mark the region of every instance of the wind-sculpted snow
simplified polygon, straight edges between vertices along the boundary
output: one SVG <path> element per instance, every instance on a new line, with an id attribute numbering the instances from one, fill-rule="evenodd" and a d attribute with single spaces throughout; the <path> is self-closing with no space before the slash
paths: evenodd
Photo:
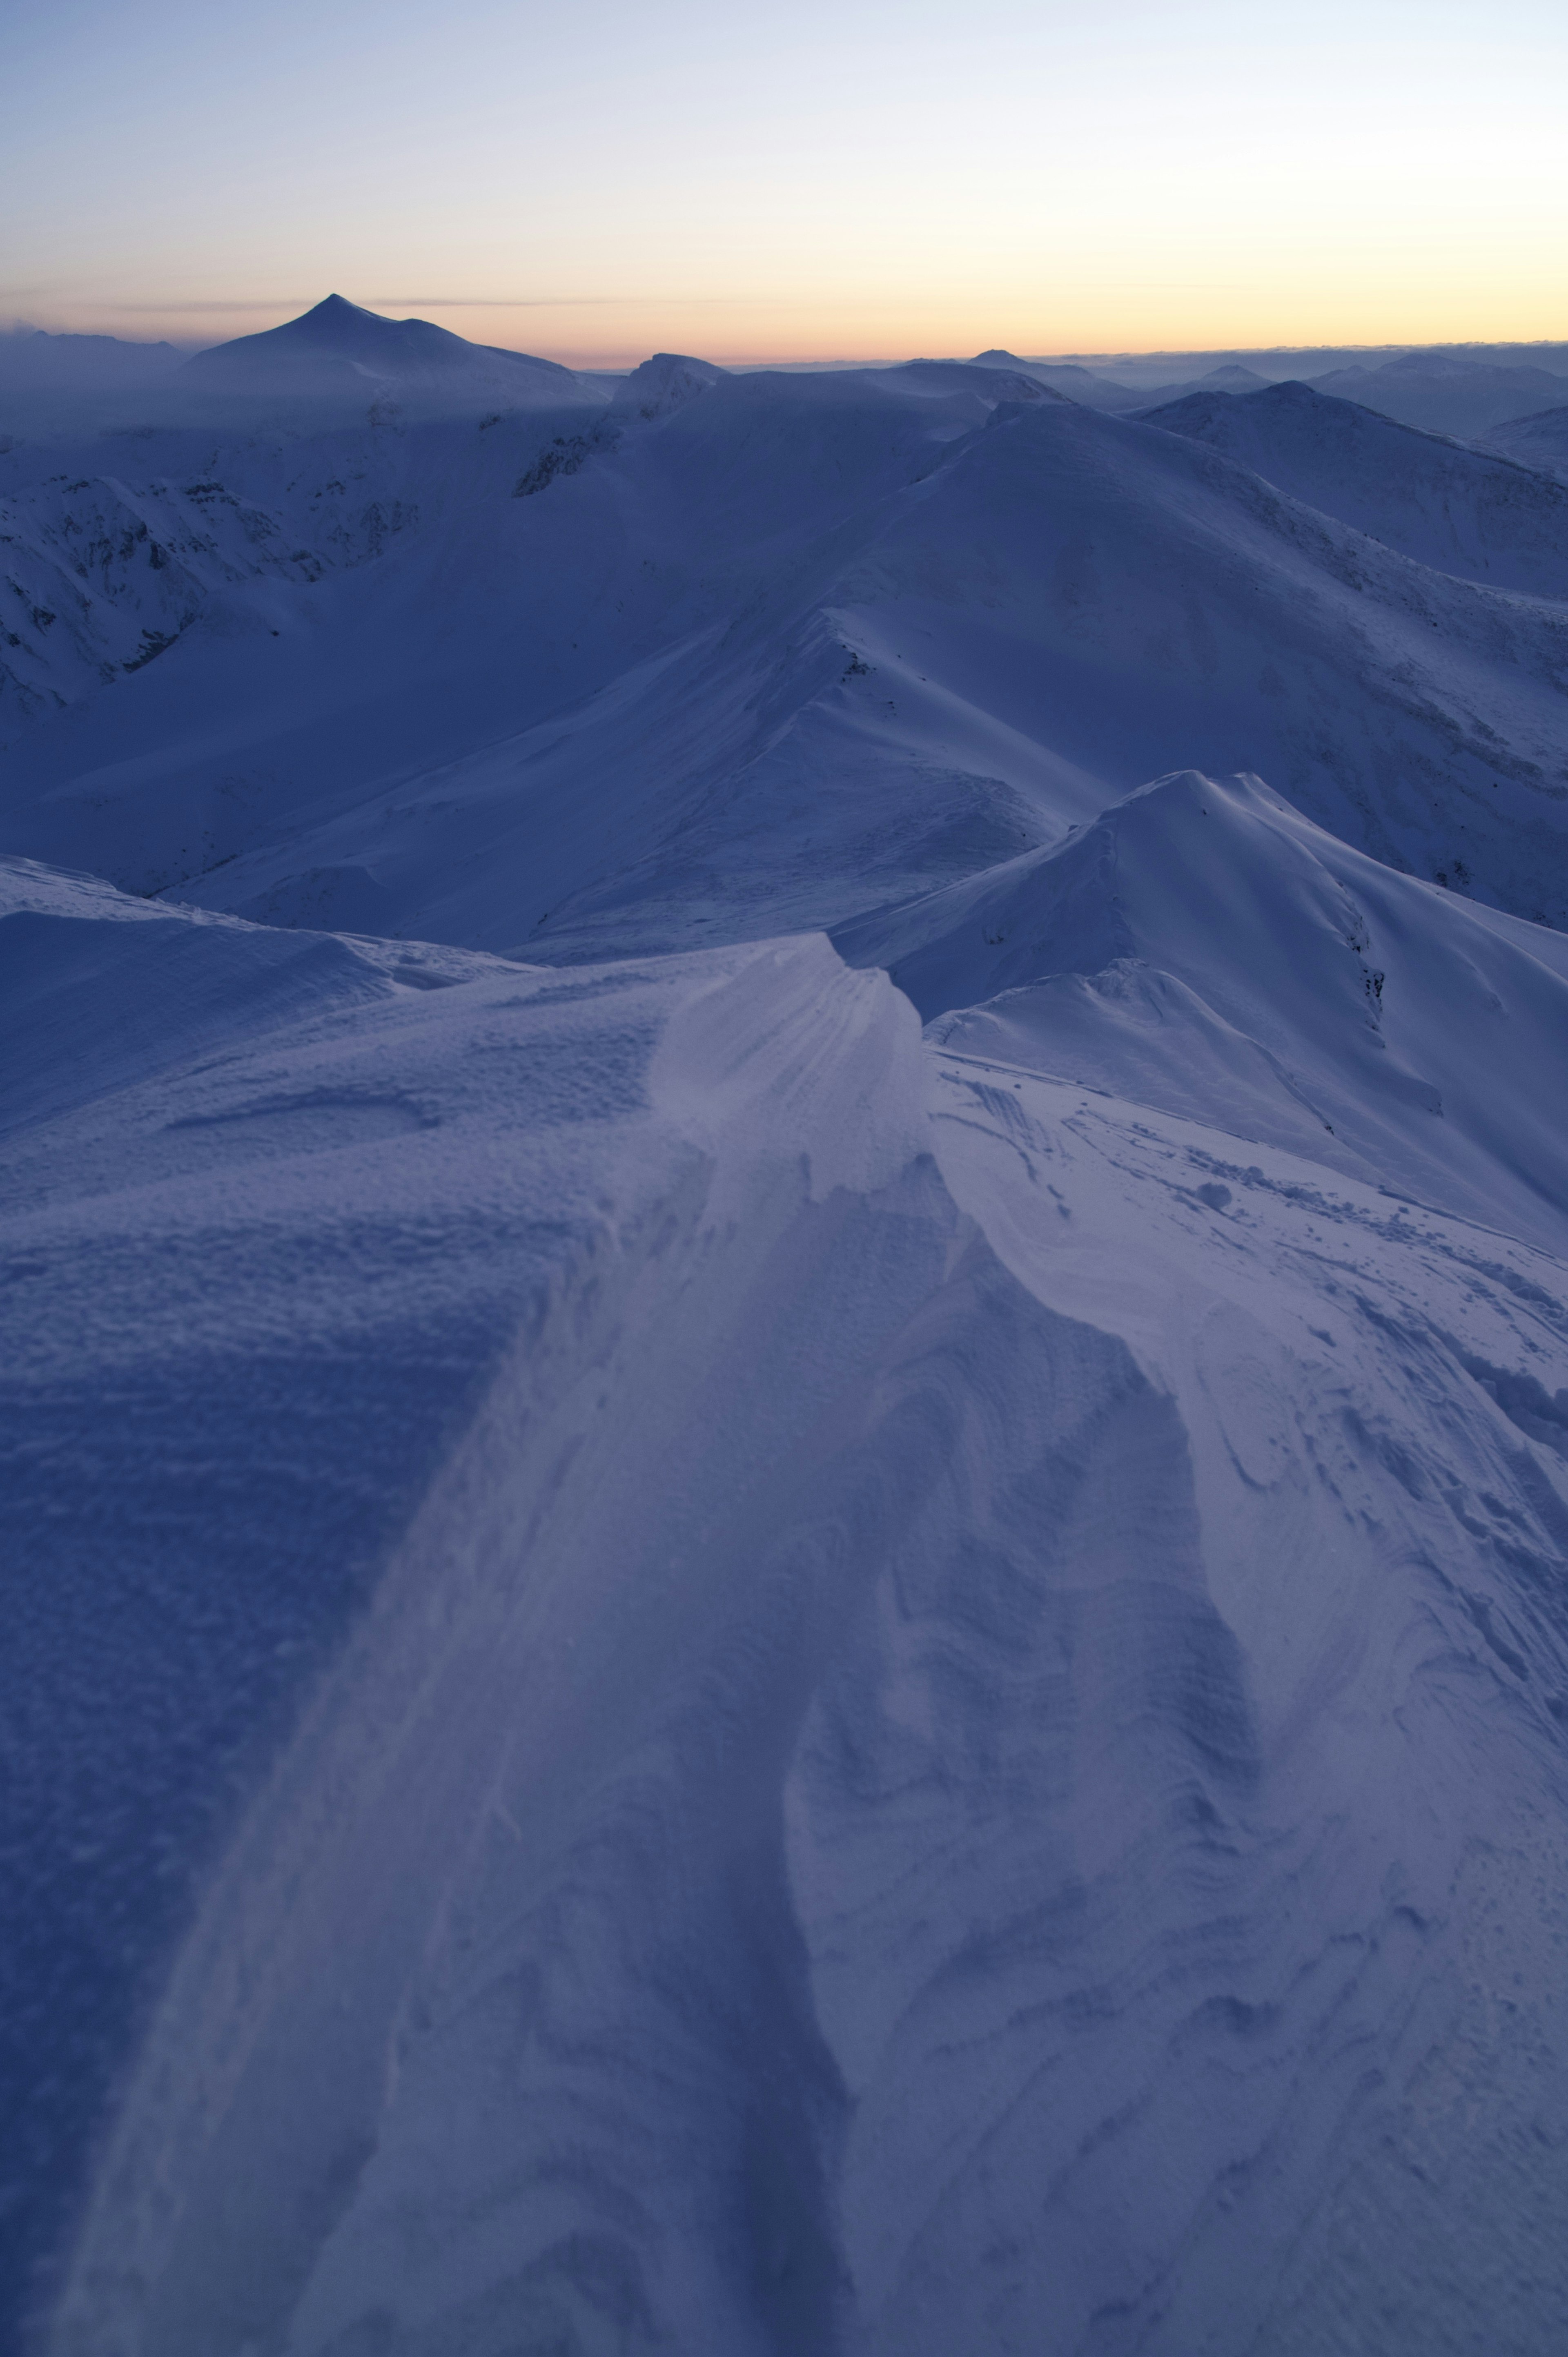
<path id="1" fill-rule="evenodd" d="M 448 949 L 298 934 L 124 899 L 99 883 L 13 865 L 0 942 L 18 1055 L 5 1166 L 10 1453 L 1 1491 L 28 1564 L 5 1672 L 25 1782 L 7 1869 L 22 1921 L 4 2012 L 15 2234 L 62 2255 L 38 2289 L 57 2357 L 702 2352 L 1469 2351 L 1544 2357 L 1568 2324 L 1565 1803 L 1568 1281 L 1541 1243 L 1183 1113 L 994 1058 L 984 1037 L 923 1044 L 908 1001 L 811 938 L 556 973 Z M 1387 934 L 1410 1025 L 1452 1021 L 1438 952 L 1509 984 L 1528 1025 L 1552 1019 L 1522 928 L 1337 854 L 1272 795 L 1181 779 L 1133 799 L 1115 821 L 1120 902 L 1094 910 L 1099 849 L 1058 904 L 1082 954 L 1179 922 L 1187 835 L 1222 826 L 1215 894 L 1257 937 L 1190 915 L 1254 1035 L 1293 1003 L 1253 951 L 1270 934 L 1339 1039 L 1329 938 L 1351 902 Z M 1345 1047 L 1337 1083 L 1379 1118 L 1376 1074 Z"/>

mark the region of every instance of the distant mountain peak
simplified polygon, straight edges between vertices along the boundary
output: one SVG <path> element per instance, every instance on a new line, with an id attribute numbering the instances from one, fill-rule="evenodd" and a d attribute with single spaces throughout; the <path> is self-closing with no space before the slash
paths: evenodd
<path id="1" fill-rule="evenodd" d="M 729 372 L 717 365 L 689 355 L 658 351 L 629 372 L 614 395 L 613 404 L 617 411 L 631 410 L 648 421 L 665 415 L 708 391 Z"/>
<path id="2" fill-rule="evenodd" d="M 432 322 L 416 318 L 395 319 L 351 302 L 335 291 L 306 311 L 278 326 L 210 348 L 194 357 L 182 373 L 187 381 L 255 394 L 360 400 L 371 395 L 491 408 L 587 403 L 596 406 L 605 397 L 557 364 L 533 356 L 473 343 Z"/>
<path id="3" fill-rule="evenodd" d="M 331 330 L 393 330 L 407 326 L 425 326 L 433 323 L 394 320 L 333 293 L 308 310 L 283 325 L 291 328 L 317 328 Z M 446 335 L 448 331 L 433 328 L 433 332 Z"/>

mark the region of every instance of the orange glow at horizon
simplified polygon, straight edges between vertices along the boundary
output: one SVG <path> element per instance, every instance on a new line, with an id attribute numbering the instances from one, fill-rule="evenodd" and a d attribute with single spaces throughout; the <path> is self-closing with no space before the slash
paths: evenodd
<path id="1" fill-rule="evenodd" d="M 525 0 L 456 0 L 436 18 L 424 0 L 278 0 L 263 21 L 166 0 L 132 13 L 98 0 L 19 20 L 0 88 L 0 320 L 199 345 L 278 324 L 335 290 L 392 317 L 426 316 L 467 337 L 585 366 L 618 367 L 666 348 L 740 365 L 1012 350 L 1040 356 L 1558 339 L 1568 336 L 1568 178 L 1560 161 L 1568 96 L 1568 15 L 1555 0 L 1497 0 L 1483 24 L 1471 0 L 1286 0 L 1263 21 L 1243 0 L 1107 0 L 1091 16 L 1060 0 L 984 0 L 961 21 L 936 0 L 804 0 L 765 17 L 704 0 L 676 0 L 658 14 L 607 0 L 586 20 Z"/>

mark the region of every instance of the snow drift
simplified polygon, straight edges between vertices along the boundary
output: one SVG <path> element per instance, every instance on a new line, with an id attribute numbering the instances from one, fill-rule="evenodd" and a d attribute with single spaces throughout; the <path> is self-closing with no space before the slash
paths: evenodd
<path id="1" fill-rule="evenodd" d="M 39 1047 L 11 1146 L 12 1383 L 29 1409 L 25 1486 L 7 1484 L 34 1548 L 28 1769 L 50 1804 L 12 1871 L 57 1959 L 42 2027 L 82 2018 L 71 2080 L 84 2104 L 137 2015 L 135 1964 L 175 1941 L 54 2309 L 58 2352 L 648 2350 L 1294 2349 L 1446 2345 L 1543 2350 L 1568 2312 L 1552 2248 L 1568 2126 L 1561 1940 L 1565 1352 L 1563 1265 L 1536 1247 L 1225 1130 L 921 1042 L 906 1000 L 807 940 L 560 974 L 457 954 L 259 931 L 22 868 L 10 880 Z M 14 1999 L 11 2074 L 58 2134 L 59 2088 Z M 68 1510 L 87 1468 L 108 1524 Z"/>

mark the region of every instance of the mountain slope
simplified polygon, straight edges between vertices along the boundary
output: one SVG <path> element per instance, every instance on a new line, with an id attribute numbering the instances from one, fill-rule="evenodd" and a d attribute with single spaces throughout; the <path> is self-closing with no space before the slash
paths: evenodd
<path id="1" fill-rule="evenodd" d="M 489 406 L 525 408 L 598 405 L 604 393 L 560 365 L 527 355 L 476 345 L 430 323 L 414 319 L 392 321 L 333 295 L 302 316 L 270 330 L 231 340 L 194 355 L 180 371 L 177 390 L 188 396 L 241 395 L 254 399 L 360 401 L 377 396 L 459 414 Z"/>
<path id="2" fill-rule="evenodd" d="M 560 974 L 154 909 L 87 881 L 10 867 L 0 970 L 21 1059 L 5 1164 L 10 1476 L 0 1491 L 33 1569 L 4 1674 L 26 1708 L 27 1788 L 6 1864 L 27 1924 L 3 2020 L 16 2222 L 57 2233 L 90 2153 L 88 2195 L 49 2303 L 51 2357 L 445 2352 L 574 2344 L 709 2357 L 934 2357 L 1014 2341 L 1048 2353 L 1365 2348 L 1405 2357 L 1444 2345 L 1541 2357 L 1568 2320 L 1562 1881 L 1568 1293 L 1562 1259 L 1279 1148 L 928 1042 L 897 992 L 807 941 Z M 1292 856 L 1278 807 L 1240 794 L 1232 819 L 1267 866 Z M 1437 933 L 1482 922 L 1429 894 Z"/>
<path id="3" fill-rule="evenodd" d="M 1561 481 L 1568 481 L 1568 406 L 1558 406 L 1491 428 L 1487 437 L 1487 445 L 1520 464 L 1554 477 Z"/>
<path id="4" fill-rule="evenodd" d="M 351 924 L 562 959 L 661 948 L 844 920 L 1061 834 L 1180 758 L 1212 771 L 1254 770 L 1358 848 L 1535 919 L 1568 918 L 1566 608 L 1461 580 L 1384 545 L 1191 439 L 1044 398 L 1020 403 L 1008 373 L 937 363 L 875 375 L 713 377 L 664 415 L 369 429 L 333 447 L 361 477 L 356 500 L 419 516 L 375 561 L 290 594 L 290 618 L 232 631 L 202 623 L 136 675 L 19 740 L 8 759 L 4 838 L 28 856 L 95 864 L 132 890 L 172 890 L 273 921 Z M 1521 500 L 1510 511 L 1485 461 L 1455 457 L 1476 518 L 1427 532 L 1435 555 L 1466 544 L 1510 578 L 1554 579 L 1554 491 L 1507 472 Z M 284 486 L 283 517 L 321 485 L 310 442 L 302 465 L 232 445 L 211 480 Z M 1319 494 L 1396 531 L 1401 510 L 1330 448 Z M 1441 473 L 1412 497 L 1417 518 L 1448 495 Z"/>
<path id="5" fill-rule="evenodd" d="M 1285 383 L 1232 399 L 1197 393 L 1145 414 L 1145 422 L 1220 450 L 1292 497 L 1438 570 L 1490 586 L 1562 600 L 1568 596 L 1568 494 L 1537 474 L 1444 441 L 1302 384 Z"/>
<path id="6" fill-rule="evenodd" d="M 11 736 L 43 714 L 68 708 L 146 667 L 205 617 L 214 632 L 246 630 L 274 634 L 293 611 L 283 585 L 310 585 L 330 571 L 375 558 L 392 537 L 417 522 L 417 511 L 396 497 L 366 495 L 369 470 L 353 458 L 334 466 L 335 453 L 318 453 L 315 468 L 290 468 L 294 482 L 262 484 L 253 447 L 247 470 L 257 491 L 237 495 L 199 463 L 210 447 L 193 436 L 159 436 L 158 457 L 184 476 L 128 483 L 117 475 L 56 476 L 27 487 L 4 504 L 5 570 L 0 583 L 0 730 Z"/>
<path id="7" fill-rule="evenodd" d="M 1563 1252 L 1568 1249 L 1556 1107 L 1541 1095 L 1543 1076 L 1568 1064 L 1568 942 L 1378 865 L 1309 823 L 1256 780 L 1215 780 L 1187 771 L 1142 789 L 1069 842 L 840 931 L 836 945 L 852 963 L 885 966 L 947 1048 L 1073 1080 L 1257 1140 Z"/>

